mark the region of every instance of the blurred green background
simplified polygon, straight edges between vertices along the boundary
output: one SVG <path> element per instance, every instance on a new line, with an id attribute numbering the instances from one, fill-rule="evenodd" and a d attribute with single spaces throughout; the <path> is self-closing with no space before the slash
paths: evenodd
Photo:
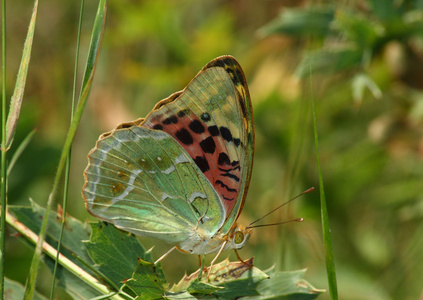
<path id="1" fill-rule="evenodd" d="M 101 133 L 112 129 L 119 123 L 145 116 L 158 101 L 183 88 L 209 60 L 227 53 L 235 56 L 242 66 L 248 81 L 253 104 L 256 129 L 256 144 L 254 168 L 248 196 L 240 222 L 248 224 L 310 186 L 318 187 L 318 174 L 311 116 L 311 99 L 315 101 L 322 170 L 329 214 L 340 299 L 416 299 L 423 297 L 423 66 L 423 1 L 295 1 L 291 0 L 205 1 L 126 0 L 109 2 L 106 30 L 93 88 L 73 149 L 68 213 L 82 220 L 94 220 L 85 210 L 81 194 L 87 154 Z M 77 1 L 43 0 L 40 5 L 32 56 L 23 106 L 12 153 L 29 131 L 37 127 L 35 137 L 12 171 L 9 181 L 9 204 L 29 205 L 28 197 L 44 206 L 51 188 L 61 149 L 68 128 L 79 6 Z M 303 217 L 305 222 L 256 229 L 247 245 L 239 253 L 245 258 L 255 256 L 255 265 L 263 270 L 273 265 L 280 270 L 308 269 L 305 278 L 317 288 L 327 289 L 325 261 L 321 230 L 319 193 L 318 189 L 270 216 L 262 223 L 272 223 Z M 32 6 L 32 1 L 18 0 L 7 4 L 8 96 L 12 92 Z M 8 231 L 5 275 L 24 284 L 34 251 L 12 235 L 13 230 Z M 190 273 L 198 268 L 198 257 L 173 252 L 163 263 L 169 282 L 178 281 L 186 271 Z M 84 63 L 97 2 L 89 0 L 85 4 L 81 56 Z M 155 246 L 155 257 L 159 257 L 170 247 L 160 241 L 141 238 L 146 247 Z M 39 278 L 38 290 L 48 292 L 50 274 L 46 271 Z M 225 252 L 221 258 L 229 255 L 235 260 L 233 253 Z M 326 292 L 319 299 L 330 299 Z"/>

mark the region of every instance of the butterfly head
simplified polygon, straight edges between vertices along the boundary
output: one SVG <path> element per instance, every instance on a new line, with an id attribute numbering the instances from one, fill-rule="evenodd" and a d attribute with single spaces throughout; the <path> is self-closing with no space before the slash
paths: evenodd
<path id="1" fill-rule="evenodd" d="M 231 247 L 229 248 L 238 249 L 242 248 L 250 236 L 252 232 L 252 230 L 240 224 L 236 224 L 231 232 L 229 236 L 229 242 L 231 243 Z"/>

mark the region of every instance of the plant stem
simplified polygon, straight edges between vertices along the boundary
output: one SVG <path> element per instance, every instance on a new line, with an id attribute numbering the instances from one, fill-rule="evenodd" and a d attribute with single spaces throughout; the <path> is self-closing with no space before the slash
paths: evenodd
<path id="1" fill-rule="evenodd" d="M 91 286 L 98 291 L 103 294 L 110 294 L 110 292 L 106 286 L 101 283 L 95 278 L 89 274 L 62 254 L 58 254 L 56 250 L 51 245 L 44 241 L 43 240 L 42 247 L 43 251 L 49 256 L 54 259 L 57 257 L 60 264 L 83 281 Z M 39 241 L 39 237 L 33 232 L 8 212 L 6 214 L 8 223 L 15 229 L 23 236 L 28 239 L 31 243 L 36 245 Z M 110 298 L 112 299 L 121 300 L 124 299 L 118 295 L 115 295 Z"/>
<path id="2" fill-rule="evenodd" d="M 2 0 L 2 136 L 1 159 L 1 228 L 1 236 L 0 241 L 1 245 L 0 248 L 1 254 L 0 261 L 0 298 L 4 300 L 4 273 L 5 251 L 5 226 L 6 222 L 5 220 L 7 200 L 6 197 L 7 187 L 6 189 L 7 181 L 6 156 L 7 152 L 6 137 L 6 5 L 5 0 Z"/>
<path id="3" fill-rule="evenodd" d="M 63 197 L 63 211 L 61 229 L 58 242 L 57 249 L 57 254 L 53 274 L 53 278 L 51 290 L 50 295 L 50 299 L 53 299 L 54 295 L 55 286 L 58 263 L 60 253 L 63 234 L 66 221 L 67 205 L 67 198 L 69 186 L 69 176 L 71 164 L 71 150 L 70 148 L 68 155 L 66 163 L 65 180 L 64 192 Z M 74 74 L 73 85 L 71 109 L 71 114 L 70 119 L 72 124 L 74 114 L 75 102 L 76 95 L 77 75 L 77 71 L 79 62 L 79 58 L 80 40 L 82 24 L 84 4 L 84 0 L 81 1 L 80 14 L 78 28 L 78 34 L 77 39 L 75 61 Z"/>

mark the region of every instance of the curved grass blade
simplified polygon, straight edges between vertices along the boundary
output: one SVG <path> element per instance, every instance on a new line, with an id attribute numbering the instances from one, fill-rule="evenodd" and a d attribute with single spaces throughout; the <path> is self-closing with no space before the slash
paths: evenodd
<path id="1" fill-rule="evenodd" d="M 9 163 L 7 171 L 7 175 L 9 176 L 11 171 L 12 171 L 13 167 L 20 156 L 28 145 L 35 133 L 37 129 L 35 128 L 29 133 L 18 147 L 14 153 Z"/>
<path id="2" fill-rule="evenodd" d="M 26 288 L 25 299 L 30 300 L 34 292 L 36 280 L 38 272 L 38 268 L 41 256 L 42 248 L 46 231 L 48 216 L 50 212 L 52 204 L 55 198 L 59 183 L 66 161 L 70 149 L 86 103 L 88 98 L 100 49 L 102 34 L 104 30 L 106 11 L 106 0 L 100 0 L 94 24 L 84 76 L 82 88 L 77 108 L 66 138 L 62 151 L 56 175 L 54 181 L 52 191 L 49 196 L 47 204 L 44 218 L 36 248 L 31 265 L 31 266 Z"/>
<path id="3" fill-rule="evenodd" d="M 377 99 L 381 99 L 382 97 L 382 92 L 381 90 L 372 78 L 368 75 L 364 73 L 358 73 L 353 77 L 352 84 L 353 97 L 355 102 L 359 104 L 361 104 L 364 96 L 364 93 L 366 89 L 370 91 L 373 96 Z"/>

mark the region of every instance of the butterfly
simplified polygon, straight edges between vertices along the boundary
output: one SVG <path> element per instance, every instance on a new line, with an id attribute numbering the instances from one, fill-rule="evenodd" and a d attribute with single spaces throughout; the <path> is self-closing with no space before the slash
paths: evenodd
<path id="1" fill-rule="evenodd" d="M 98 218 L 113 224 L 120 229 L 142 236 L 157 238 L 175 245 L 169 252 L 176 248 L 183 252 L 200 255 L 218 252 L 211 265 L 224 249 L 241 249 L 251 235 L 251 229 L 236 223 L 246 199 L 252 170 L 254 151 L 254 127 L 251 101 L 244 73 L 236 59 L 231 56 L 221 56 L 208 63 L 184 89 L 157 103 L 153 110 L 144 118 L 118 125 L 114 130 L 101 135 L 95 146 L 88 155 L 89 163 L 84 173 L 85 183 L 82 193 L 88 212 Z"/>

